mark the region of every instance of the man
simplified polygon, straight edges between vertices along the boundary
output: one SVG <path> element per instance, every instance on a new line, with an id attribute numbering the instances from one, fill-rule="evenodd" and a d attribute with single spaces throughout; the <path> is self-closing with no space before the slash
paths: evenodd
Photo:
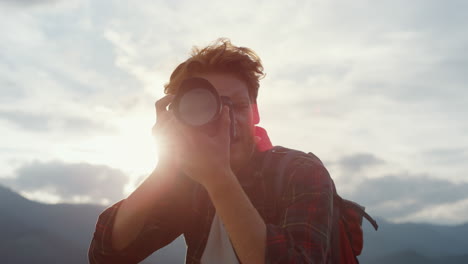
<path id="1" fill-rule="evenodd" d="M 259 57 L 250 49 L 233 45 L 227 40 L 222 39 L 203 49 L 194 49 L 192 56 L 176 68 L 165 88 L 167 95 L 156 103 L 157 121 L 153 130 L 162 143 L 158 165 L 148 178 L 127 198 L 107 209 L 100 215 L 89 251 L 89 263 L 137 263 L 183 234 L 188 245 L 186 263 L 324 263 L 330 262 L 330 239 L 332 220 L 334 185 L 328 173 L 321 163 L 309 159 L 295 160 L 287 169 L 287 182 L 281 197 L 274 197 L 268 183 L 269 179 L 262 169 L 265 154 L 271 144 L 264 130 L 255 126 L 260 121 L 256 102 L 260 79 L 263 75 L 263 68 Z M 216 136 L 210 135 L 182 124 L 167 107 L 172 101 L 182 81 L 190 77 L 204 78 L 212 84 L 220 95 L 229 97 L 233 102 L 233 108 L 224 107 L 218 124 Z M 233 111 L 237 137 L 231 138 L 229 132 L 231 122 L 228 111 Z M 281 200 L 284 205 L 276 211 L 273 200 Z"/>

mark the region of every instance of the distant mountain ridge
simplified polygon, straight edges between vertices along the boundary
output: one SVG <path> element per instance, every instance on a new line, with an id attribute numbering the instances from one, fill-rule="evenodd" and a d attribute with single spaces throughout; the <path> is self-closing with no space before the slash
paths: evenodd
<path id="1" fill-rule="evenodd" d="M 359 258 L 362 264 L 371 264 L 375 263 L 384 264 L 388 263 L 409 264 L 444 264 L 448 263 L 455 264 L 468 264 L 468 223 L 454 226 L 449 226 L 419 223 L 405 223 L 397 224 L 391 223 L 382 219 L 378 219 L 379 226 L 379 230 L 375 231 L 369 223 L 363 220 L 364 242 L 364 250 Z"/>
<path id="2" fill-rule="evenodd" d="M 98 215 L 104 210 L 103 206 L 76 204 L 58 204 L 54 205 L 38 203 L 27 199 L 7 188 L 0 186 L 0 263 L 13 264 L 48 264 L 55 263 L 80 264 L 87 263 L 87 249 L 91 240 Z M 442 226 L 426 224 L 393 224 L 383 220 L 379 220 L 379 231 L 374 231 L 369 224 L 364 224 L 365 242 L 363 254 L 359 258 L 362 264 L 385 263 L 414 264 L 464 264 L 468 263 L 468 224 L 456 226 Z M 180 237 L 170 245 L 154 254 L 142 263 L 161 263 L 165 264 L 178 263 L 184 263 L 185 247 L 184 239 Z"/>
<path id="3" fill-rule="evenodd" d="M 368 224 L 364 224 L 365 244 L 365 251 L 363 255 L 376 256 L 381 256 L 411 251 L 429 257 L 452 256 L 458 256 L 468 254 L 468 223 L 454 226 L 449 226 L 426 224 L 405 223 L 399 224 L 393 224 L 381 219 L 379 220 L 380 228 L 376 233 Z"/>
<path id="4" fill-rule="evenodd" d="M 87 247 L 87 241 L 91 238 L 92 234 L 89 230 L 95 220 L 89 217 L 95 215 L 102 211 L 102 207 L 90 205 L 69 205 L 63 204 L 51 205 L 34 202 L 26 199 L 14 192 L 1 186 L 0 188 L 0 209 L 2 213 L 0 217 L 0 255 L 2 260 L 5 259 L 8 261 L 1 263 L 68 263 L 72 264 L 77 263 L 87 263 L 86 255 L 82 254 L 83 248 Z"/>
<path id="5" fill-rule="evenodd" d="M 56 263 L 79 264 L 88 263 L 87 252 L 99 214 L 105 209 L 103 206 L 82 204 L 43 204 L 29 200 L 9 189 L 0 185 L 0 263 L 11 264 L 51 264 Z M 185 251 L 180 252 L 184 245 L 183 238 L 176 242 L 142 263 L 183 263 Z M 178 254 L 174 253 L 176 245 Z"/>

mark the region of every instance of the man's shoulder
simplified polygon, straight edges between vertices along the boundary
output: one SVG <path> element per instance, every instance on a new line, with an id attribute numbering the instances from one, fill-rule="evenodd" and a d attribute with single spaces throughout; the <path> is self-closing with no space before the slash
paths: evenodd
<path id="1" fill-rule="evenodd" d="M 275 146 L 270 150 L 273 155 L 279 155 L 276 161 L 278 164 L 272 164 L 278 170 L 282 170 L 281 174 L 286 177 L 287 185 L 301 189 L 306 188 L 306 189 L 315 188 L 327 188 L 334 189 L 334 183 L 328 171 L 323 163 L 316 155 L 311 152 L 305 152 L 300 150 L 279 146 Z"/>
<path id="2" fill-rule="evenodd" d="M 314 153 L 310 152 L 306 152 L 296 149 L 286 147 L 282 146 L 273 146 L 269 151 L 273 157 L 275 155 L 277 156 L 275 161 L 284 164 L 288 167 L 300 164 L 304 165 L 316 166 L 321 167 L 325 167 L 322 161 Z"/>
<path id="3" fill-rule="evenodd" d="M 293 202 L 300 198 L 307 199 L 311 197 L 314 199 L 318 196 L 322 195 L 331 196 L 335 191 L 335 185 L 328 171 L 320 159 L 315 154 L 281 146 L 276 146 L 269 150 L 270 156 L 274 158 L 266 164 L 272 172 L 272 178 L 270 179 L 273 183 L 274 193 L 282 193 L 283 202 Z"/>

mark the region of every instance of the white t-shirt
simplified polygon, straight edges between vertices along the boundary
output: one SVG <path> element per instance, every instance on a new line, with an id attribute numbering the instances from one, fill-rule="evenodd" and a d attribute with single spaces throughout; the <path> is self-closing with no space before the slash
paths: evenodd
<path id="1" fill-rule="evenodd" d="M 239 264 L 237 257 L 233 248 L 229 237 L 220 218 L 218 216 L 216 212 L 215 214 L 211 226 L 209 235 L 206 246 L 203 253 L 201 260 L 201 264 L 217 264 L 221 263 L 226 264 Z"/>

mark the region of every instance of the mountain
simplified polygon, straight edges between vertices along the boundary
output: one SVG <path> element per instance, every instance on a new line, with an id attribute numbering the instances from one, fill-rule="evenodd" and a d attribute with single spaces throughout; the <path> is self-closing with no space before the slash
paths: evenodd
<path id="1" fill-rule="evenodd" d="M 414 261 L 402 262 L 398 261 L 392 263 L 448 263 L 443 259 L 463 259 L 466 261 L 460 263 L 468 263 L 466 256 L 468 255 L 468 224 L 453 226 L 448 226 L 428 224 L 405 223 L 399 224 L 393 224 L 379 218 L 379 230 L 376 232 L 365 220 L 363 225 L 364 235 L 364 249 L 360 259 L 362 263 L 384 263 L 381 259 L 411 259 Z M 438 262 L 441 258 L 444 262 Z"/>
<path id="2" fill-rule="evenodd" d="M 87 250 L 93 234 L 97 218 L 105 207 L 94 205 L 58 204 L 54 205 L 38 203 L 28 200 L 7 188 L 0 186 L 0 263 L 11 264 L 28 264 L 32 263 L 43 264 L 59 263 L 76 264 L 88 263 L 87 258 Z M 374 231 L 368 223 L 364 224 L 365 243 L 363 252 L 359 259 L 362 264 L 387 263 L 410 264 L 464 264 L 468 263 L 468 224 L 453 226 L 408 223 L 402 224 L 395 224 L 379 219 L 379 231 Z M 185 242 L 181 236 L 171 244 L 155 253 L 142 263 L 151 264 L 159 263 L 168 264 L 184 263 L 185 253 Z"/>
<path id="3" fill-rule="evenodd" d="M 77 204 L 43 204 L 28 200 L 7 188 L 0 186 L 0 263 L 11 264 L 28 264 L 32 263 L 43 264 L 59 263 L 76 264 L 88 263 L 87 256 L 87 250 L 93 234 L 97 218 L 104 209 L 102 206 Z M 185 243 L 182 238 L 178 238 L 174 243 L 155 254 L 142 263 L 183 263 L 185 256 Z"/>
<path id="4" fill-rule="evenodd" d="M 464 264 L 468 263 L 468 255 L 454 256 L 448 256 L 430 257 L 424 256 L 414 251 L 404 251 L 396 253 L 390 255 L 382 256 L 373 258 L 361 263 L 368 263 L 391 264 L 396 264 L 394 263 L 403 264 Z"/>

